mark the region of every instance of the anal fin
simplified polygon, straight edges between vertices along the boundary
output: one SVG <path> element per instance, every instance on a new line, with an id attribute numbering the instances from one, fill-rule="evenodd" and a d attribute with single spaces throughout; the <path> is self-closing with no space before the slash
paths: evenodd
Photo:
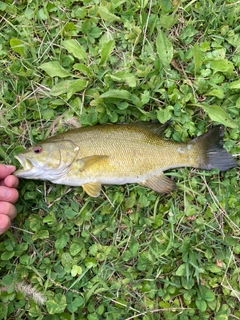
<path id="1" fill-rule="evenodd" d="M 159 193 L 168 193 L 172 191 L 176 188 L 176 186 L 175 182 L 170 179 L 163 174 L 159 174 L 161 175 L 154 176 L 140 183 L 139 184 L 147 187 Z"/>
<path id="2" fill-rule="evenodd" d="M 95 183 L 91 183 L 83 184 L 82 186 L 84 190 L 89 196 L 94 197 L 98 197 L 100 194 L 101 188 L 101 184 L 97 182 L 93 182 Z"/>

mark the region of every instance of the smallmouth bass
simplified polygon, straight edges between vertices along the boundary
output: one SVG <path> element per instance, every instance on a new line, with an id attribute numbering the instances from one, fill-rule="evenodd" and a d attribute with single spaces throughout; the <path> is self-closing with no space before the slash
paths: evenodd
<path id="1" fill-rule="evenodd" d="M 128 183 L 137 183 L 160 193 L 168 193 L 175 189 L 176 183 L 162 173 L 170 168 L 185 167 L 191 167 L 209 170 L 215 168 L 224 171 L 237 166 L 237 162 L 223 147 L 222 138 L 224 134 L 224 127 L 220 125 L 212 128 L 207 132 L 187 143 L 179 143 L 163 139 L 163 133 L 169 123 L 162 125 L 158 123 L 143 122 L 130 124 L 109 124 L 86 127 L 68 131 L 49 138 L 38 145 L 34 146 L 15 156 L 23 168 L 18 170 L 14 174 L 19 178 L 47 180 L 57 184 L 62 184 L 72 186 L 82 186 L 86 193 L 93 197 L 99 197 L 102 185 L 120 185 Z"/>

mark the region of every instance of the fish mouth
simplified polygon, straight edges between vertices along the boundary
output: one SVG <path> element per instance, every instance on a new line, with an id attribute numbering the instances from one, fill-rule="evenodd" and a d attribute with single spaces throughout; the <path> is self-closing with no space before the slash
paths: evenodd
<path id="1" fill-rule="evenodd" d="M 21 177 L 21 175 L 25 173 L 30 171 L 33 167 L 33 165 L 30 159 L 26 158 L 21 154 L 13 156 L 18 160 L 22 167 L 23 168 L 21 168 L 14 172 L 14 175 L 20 177 Z"/>

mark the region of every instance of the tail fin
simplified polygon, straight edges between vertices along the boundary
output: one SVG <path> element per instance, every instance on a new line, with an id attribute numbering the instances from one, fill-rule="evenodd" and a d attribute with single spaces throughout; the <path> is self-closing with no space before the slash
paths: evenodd
<path id="1" fill-rule="evenodd" d="M 211 129 L 207 132 L 196 139 L 192 140 L 192 143 L 199 145 L 199 146 L 204 153 L 204 155 L 199 166 L 199 168 L 203 169 L 210 170 L 217 167 L 220 171 L 226 171 L 232 168 L 237 166 L 237 163 L 231 154 L 228 153 L 223 147 L 223 143 L 222 139 L 224 135 L 224 126 L 220 125 L 215 127 Z"/>

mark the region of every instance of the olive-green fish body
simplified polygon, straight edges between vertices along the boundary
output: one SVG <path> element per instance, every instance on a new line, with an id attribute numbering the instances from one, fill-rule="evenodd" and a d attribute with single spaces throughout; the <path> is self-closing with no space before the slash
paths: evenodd
<path id="1" fill-rule="evenodd" d="M 100 125 L 72 130 L 47 139 L 41 145 L 33 147 L 16 157 L 24 167 L 15 173 L 18 177 L 33 179 L 49 180 L 55 183 L 76 186 L 82 186 L 88 194 L 95 197 L 99 195 L 102 184 L 114 184 L 137 183 L 148 187 L 158 192 L 169 192 L 175 188 L 175 183 L 163 175 L 163 171 L 173 168 L 186 166 L 205 169 L 209 170 L 216 167 L 223 171 L 236 166 L 236 162 L 226 150 L 222 148 L 221 138 L 223 134 L 223 126 L 216 127 L 198 138 L 193 140 L 186 144 L 182 144 L 163 139 L 162 135 L 166 125 L 161 126 L 155 123 L 139 123 L 133 124 Z"/>

